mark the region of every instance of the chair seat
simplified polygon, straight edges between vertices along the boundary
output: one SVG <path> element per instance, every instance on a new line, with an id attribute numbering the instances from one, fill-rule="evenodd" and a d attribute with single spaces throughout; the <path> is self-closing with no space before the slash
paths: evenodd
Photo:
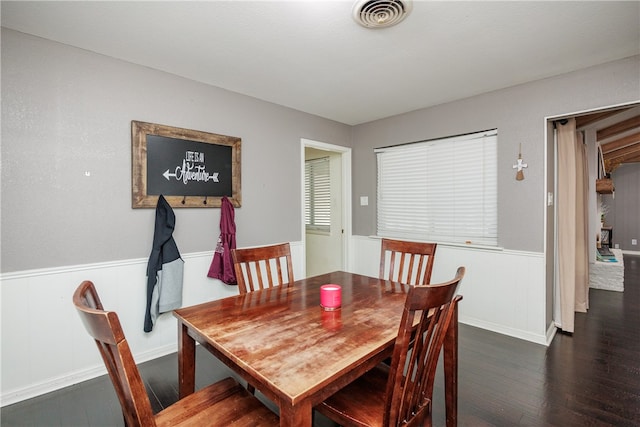
<path id="1" fill-rule="evenodd" d="M 234 379 L 230 377 L 206 387 L 180 400 L 157 414 L 155 418 L 157 427 L 204 426 L 279 426 L 279 417 L 266 407 Z"/>
<path id="2" fill-rule="evenodd" d="M 315 408 L 321 413 L 343 426 L 375 427 L 383 425 L 383 419 L 385 398 L 384 394 L 389 374 L 389 367 L 385 364 L 380 364 L 327 399 Z"/>

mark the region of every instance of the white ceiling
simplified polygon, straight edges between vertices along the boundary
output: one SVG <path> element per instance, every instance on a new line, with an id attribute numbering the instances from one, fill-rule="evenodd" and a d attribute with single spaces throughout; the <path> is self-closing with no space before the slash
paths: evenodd
<path id="1" fill-rule="evenodd" d="M 61 2 L 1 1 L 2 26 L 153 68 L 351 125 L 362 123 L 640 54 L 640 2 L 583 1 L 555 2 L 415 1 L 412 13 L 399 25 L 383 29 L 365 29 L 352 20 L 353 0 L 295 1 L 177 1 L 108 2 L 82 1 Z"/>

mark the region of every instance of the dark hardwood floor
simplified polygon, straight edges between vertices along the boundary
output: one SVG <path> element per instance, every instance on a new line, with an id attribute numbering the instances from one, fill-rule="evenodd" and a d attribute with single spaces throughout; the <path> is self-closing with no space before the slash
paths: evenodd
<path id="1" fill-rule="evenodd" d="M 557 334 L 549 348 L 465 325 L 460 325 L 459 398 L 459 426 L 640 426 L 640 255 L 625 255 L 625 289 L 623 293 L 591 289 L 589 313 L 576 313 L 575 333 L 571 335 Z M 110 382 L 104 376 L 1 409 L 1 426 L 123 426 L 118 402 Z M 139 365 L 155 411 L 177 400 L 177 362 L 174 354 Z M 199 348 L 197 359 L 197 388 L 227 376 L 226 369 L 211 355 Z M 433 422 L 435 426 L 444 426 L 443 388 L 439 386 L 435 389 Z M 331 426 L 330 422 L 317 414 L 315 426 Z M 442 384 L 441 371 L 436 384 Z"/>

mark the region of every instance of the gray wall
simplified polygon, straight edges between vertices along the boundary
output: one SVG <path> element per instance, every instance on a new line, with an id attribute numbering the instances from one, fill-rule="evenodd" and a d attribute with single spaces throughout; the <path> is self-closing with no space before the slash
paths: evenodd
<path id="1" fill-rule="evenodd" d="M 2 272 L 146 257 L 149 253 L 153 229 L 153 209 L 131 210 L 131 120 L 140 120 L 234 136 L 242 138 L 242 208 L 235 210 L 240 246 L 301 240 L 300 137 L 353 148 L 353 231 L 355 235 L 375 235 L 375 147 L 495 128 L 499 131 L 499 244 L 505 248 L 543 252 L 545 207 L 544 168 L 545 117 L 591 109 L 640 99 L 640 57 L 633 58 L 352 127 L 153 70 L 9 30 L 2 29 L 2 179 L 1 190 Z M 176 209 L 177 223 L 175 235 L 182 252 L 212 251 L 218 233 L 219 209 Z M 524 160 L 529 164 L 524 181 L 515 181 L 513 168 L 521 142 Z M 369 206 L 359 206 L 359 196 L 369 196 Z"/>
<path id="2" fill-rule="evenodd" d="M 157 71 L 2 28 L 2 95 L 1 272 L 149 257 L 154 224 L 154 209 L 131 209 L 131 119 L 233 136 L 242 138 L 242 207 L 236 210 L 238 246 L 301 240 L 301 213 L 300 137 L 345 146 L 350 144 L 351 127 L 331 121 Z M 219 209 L 192 209 L 176 209 L 177 223 L 174 235 L 182 253 L 213 250 L 219 233 Z"/>
<path id="3" fill-rule="evenodd" d="M 353 151 L 353 207 L 355 235 L 372 235 L 376 233 L 376 166 L 373 148 L 497 128 L 498 132 L 498 209 L 499 245 L 507 249 L 544 252 L 544 220 L 546 203 L 545 174 L 545 136 L 547 129 L 545 117 L 559 115 L 640 100 L 640 56 L 627 59 L 454 102 L 360 125 L 354 128 Z M 512 166 L 518 157 L 518 144 L 522 144 L 523 159 L 528 165 L 524 181 L 516 181 Z M 361 196 L 369 196 L 369 206 L 360 206 L 357 202 Z"/>
<path id="4" fill-rule="evenodd" d="M 615 198 L 611 195 L 603 195 L 603 200 L 609 209 L 609 211 L 606 216 L 606 225 L 613 227 L 613 244 L 619 244 L 619 248 L 623 250 L 634 251 L 640 251 L 640 163 L 634 163 L 632 164 L 623 164 L 613 171 L 612 176 L 615 188 Z M 632 239 L 637 239 L 637 245 L 632 245 Z"/>

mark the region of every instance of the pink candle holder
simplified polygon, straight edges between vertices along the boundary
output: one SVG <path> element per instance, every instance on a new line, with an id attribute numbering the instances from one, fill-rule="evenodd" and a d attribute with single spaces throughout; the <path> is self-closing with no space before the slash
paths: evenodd
<path id="1" fill-rule="evenodd" d="M 323 309 L 329 311 L 336 310 L 341 307 L 341 286 L 336 284 L 325 284 L 320 287 L 320 304 Z"/>

